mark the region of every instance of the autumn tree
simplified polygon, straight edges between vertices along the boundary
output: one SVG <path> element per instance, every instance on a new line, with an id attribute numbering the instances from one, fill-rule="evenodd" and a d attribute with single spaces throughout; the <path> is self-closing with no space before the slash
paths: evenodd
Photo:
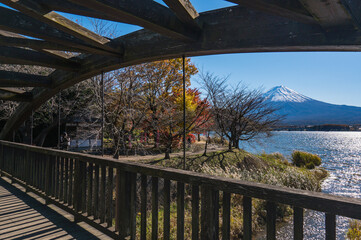
<path id="1" fill-rule="evenodd" d="M 162 114 L 160 114 L 160 121 L 159 121 L 161 129 L 160 132 L 161 141 L 165 147 L 165 159 L 169 159 L 172 151 L 172 147 L 178 145 L 183 136 L 183 129 L 185 123 L 186 134 L 187 134 L 193 131 L 199 131 L 208 121 L 210 117 L 209 105 L 206 99 L 201 99 L 199 90 L 188 88 L 186 91 L 186 96 L 185 100 L 186 106 L 186 120 L 184 124 L 183 119 L 183 92 L 179 89 L 175 92 L 169 98 L 168 104 L 162 106 Z"/>
<path id="2" fill-rule="evenodd" d="M 142 80 L 141 76 L 135 71 L 135 67 L 128 67 L 114 71 L 105 75 L 105 130 L 110 139 L 113 141 L 113 153 L 115 157 L 121 154 L 127 154 L 127 149 L 132 148 L 132 143 L 137 141 L 139 137 L 139 132 L 145 116 L 145 108 Z M 100 101 L 101 101 L 100 97 L 97 97 L 99 106 L 101 105 Z M 98 83 L 98 89 L 101 88 L 99 80 Z M 98 96 L 101 94 L 98 90 L 97 94 Z"/>
<path id="3" fill-rule="evenodd" d="M 239 141 L 247 141 L 256 137 L 261 133 L 270 134 L 273 128 L 283 118 L 275 113 L 278 109 L 271 105 L 263 96 L 262 90 L 249 90 L 246 86 L 239 84 L 234 88 L 230 88 L 227 84 L 227 78 L 221 78 L 209 73 L 203 73 L 201 76 L 201 80 L 206 91 L 210 102 L 212 106 L 212 113 L 216 126 L 216 130 L 228 138 L 229 142 L 229 149 L 235 148 L 239 148 Z"/>
<path id="4" fill-rule="evenodd" d="M 147 109 L 147 118 L 145 124 L 146 129 L 153 134 L 154 142 L 154 147 L 158 147 L 159 140 L 159 133 L 163 128 L 161 119 L 165 112 L 164 109 L 169 109 L 169 105 L 171 105 L 171 97 L 182 89 L 183 74 L 182 59 L 169 59 L 171 60 L 166 60 L 149 63 L 138 65 L 138 72 L 142 77 L 144 86 L 143 87 L 143 92 Z M 185 72 L 186 88 L 189 88 L 190 84 L 190 78 L 198 72 L 197 68 L 191 63 L 190 59 L 185 59 Z"/>

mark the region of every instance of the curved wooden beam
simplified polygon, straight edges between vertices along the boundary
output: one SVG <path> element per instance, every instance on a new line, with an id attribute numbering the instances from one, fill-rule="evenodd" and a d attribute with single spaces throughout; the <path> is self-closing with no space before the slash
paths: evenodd
<path id="1" fill-rule="evenodd" d="M 88 79 L 101 73 L 136 64 L 152 61 L 179 57 L 183 55 L 190 56 L 195 56 L 226 53 L 259 52 L 314 51 L 361 51 L 361 43 L 360 32 L 344 30 L 330 35 L 324 32 L 321 26 L 305 24 L 256 11 L 250 11 L 243 7 L 233 7 L 200 14 L 199 19 L 205 23 L 200 39 L 195 42 L 184 42 L 166 37 L 148 30 L 142 30 L 126 35 L 114 40 L 114 43 L 122 43 L 125 48 L 125 54 L 120 60 L 103 56 L 80 56 L 82 68 L 76 73 L 56 71 L 50 76 L 54 81 L 52 89 L 46 90 L 35 88 L 33 92 L 34 98 L 32 102 L 21 104 L 14 115 L 7 122 L 0 135 L 0 139 L 5 139 L 10 136 L 11 132 L 19 126 L 29 117 L 32 111 L 39 107 L 46 101 L 63 89 L 67 88 L 81 81 Z"/>
<path id="2" fill-rule="evenodd" d="M 6 71 L 0 70 L 0 87 L 41 87 L 48 88 L 51 86 L 52 82 L 47 76 L 44 76 L 32 74 L 27 74 L 23 73 Z"/>
<path id="3" fill-rule="evenodd" d="M 135 0 L 131 1 L 115 1 L 93 0 L 70 0 L 71 2 L 91 9 L 95 11 L 101 11 L 113 16 L 118 21 L 122 22 L 124 21 L 136 25 L 138 25 L 153 31 L 167 36 L 181 40 L 192 41 L 197 39 L 200 33 L 200 29 L 193 26 L 185 24 L 178 19 L 170 9 L 154 1 Z"/>
<path id="4" fill-rule="evenodd" d="M 76 71 L 80 69 L 80 64 L 76 62 L 71 60 L 54 57 L 41 53 L 34 51 L 20 48 L 8 47 L 0 46 L 0 63 L 13 64 L 31 65 L 35 65 L 58 69 L 62 69 L 68 71 Z"/>
<path id="5" fill-rule="evenodd" d="M 33 100 L 33 96 L 31 92 L 28 92 L 14 88 L 0 88 L 0 100 L 14 101 L 23 102 L 29 102 Z"/>
<path id="6" fill-rule="evenodd" d="M 21 13 L 4 7 L 0 7 L 0 29 L 6 31 L 12 32 L 28 36 L 45 40 L 51 42 L 77 48 L 83 49 L 89 52 L 96 54 L 115 56 L 115 57 L 120 56 L 122 52 L 117 53 L 106 51 L 102 49 L 97 48 L 90 45 L 88 43 L 60 30 L 57 29 L 46 24 Z"/>
<path id="7" fill-rule="evenodd" d="M 34 1 L 30 0 L 0 0 L 0 2 L 20 11 L 26 14 L 31 17 L 56 28 L 88 43 L 88 44 L 104 50 L 110 52 L 117 53 L 117 50 L 105 45 L 111 41 L 75 23 L 53 11 L 51 11 Z"/>

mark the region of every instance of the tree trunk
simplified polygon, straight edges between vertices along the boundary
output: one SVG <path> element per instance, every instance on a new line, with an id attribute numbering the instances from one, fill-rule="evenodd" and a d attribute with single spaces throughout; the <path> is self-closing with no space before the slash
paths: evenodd
<path id="1" fill-rule="evenodd" d="M 234 140 L 233 138 L 233 146 L 234 148 L 239 149 L 239 141 L 236 137 Z"/>
<path id="2" fill-rule="evenodd" d="M 159 137 L 158 130 L 154 130 L 153 133 L 154 137 L 153 135 L 154 141 L 154 148 L 158 148 L 159 146 Z"/>
<path id="3" fill-rule="evenodd" d="M 204 152 L 202 156 L 206 156 L 207 154 L 207 150 L 209 138 L 209 132 L 207 132 L 206 139 L 205 147 Z"/>
<path id="4" fill-rule="evenodd" d="M 172 145 L 170 144 L 171 145 L 167 145 L 166 148 L 165 155 L 165 159 L 170 159 L 170 154 L 172 151 Z M 170 142 L 172 142 L 171 140 Z"/>

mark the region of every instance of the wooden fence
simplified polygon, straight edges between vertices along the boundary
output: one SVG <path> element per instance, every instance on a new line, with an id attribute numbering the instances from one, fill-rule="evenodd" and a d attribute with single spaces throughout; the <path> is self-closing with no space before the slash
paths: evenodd
<path id="1" fill-rule="evenodd" d="M 21 184 L 29 191 L 33 191 L 45 199 L 48 203 L 52 203 L 73 214 L 76 221 L 84 221 L 113 238 L 118 239 L 146 239 L 147 233 L 151 235 L 151 239 L 169 239 L 171 230 L 171 206 L 172 196 L 176 199 L 176 233 L 177 239 L 184 239 L 185 207 L 185 189 L 191 197 L 191 233 L 192 239 L 230 239 L 231 213 L 231 194 L 243 195 L 243 235 L 243 239 L 252 239 L 252 198 L 265 199 L 267 214 L 266 220 L 267 230 L 267 239 L 276 239 L 276 203 L 288 204 L 294 208 L 294 239 L 303 239 L 303 217 L 304 209 L 311 209 L 325 213 L 326 239 L 336 239 L 336 214 L 356 219 L 361 219 L 361 200 L 256 183 L 233 179 L 211 176 L 199 173 L 111 159 L 88 155 L 0 141 L 0 173 L 7 176 L 14 182 Z M 162 222 L 159 221 L 159 214 L 160 196 L 162 200 Z M 151 225 L 147 219 L 147 211 L 151 211 Z M 171 195 L 171 186 L 176 186 L 175 194 Z M 162 223 L 162 232 L 157 231 Z M 222 198 L 220 202 L 220 193 Z"/>

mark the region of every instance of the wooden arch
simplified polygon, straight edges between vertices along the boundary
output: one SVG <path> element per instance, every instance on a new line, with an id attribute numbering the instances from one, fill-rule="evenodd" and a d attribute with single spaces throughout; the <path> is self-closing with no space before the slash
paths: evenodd
<path id="1" fill-rule="evenodd" d="M 101 73 L 136 64 L 157 60 L 180 57 L 183 53 L 186 57 L 225 53 L 304 51 L 361 51 L 361 0 L 227 0 L 237 5 L 207 12 L 198 13 L 189 0 L 164 0 L 165 6 L 152 0 L 0 0 L 4 4 L 10 8 L 0 6 L 0 64 L 37 65 L 56 69 L 50 75 L 44 76 L 5 71 L 0 71 L 0 100 L 23 101 L 8 121 L 0 134 L 0 139 L 5 139 L 27 119 L 33 111 L 59 92 L 79 82 Z M 112 40 L 98 35 L 65 18 L 56 12 L 62 12 L 137 25 L 145 28 Z M 69 58 L 64 53 L 68 51 L 81 53 L 77 56 Z M 20 87 L 34 87 L 28 92 L 18 89 Z"/>

